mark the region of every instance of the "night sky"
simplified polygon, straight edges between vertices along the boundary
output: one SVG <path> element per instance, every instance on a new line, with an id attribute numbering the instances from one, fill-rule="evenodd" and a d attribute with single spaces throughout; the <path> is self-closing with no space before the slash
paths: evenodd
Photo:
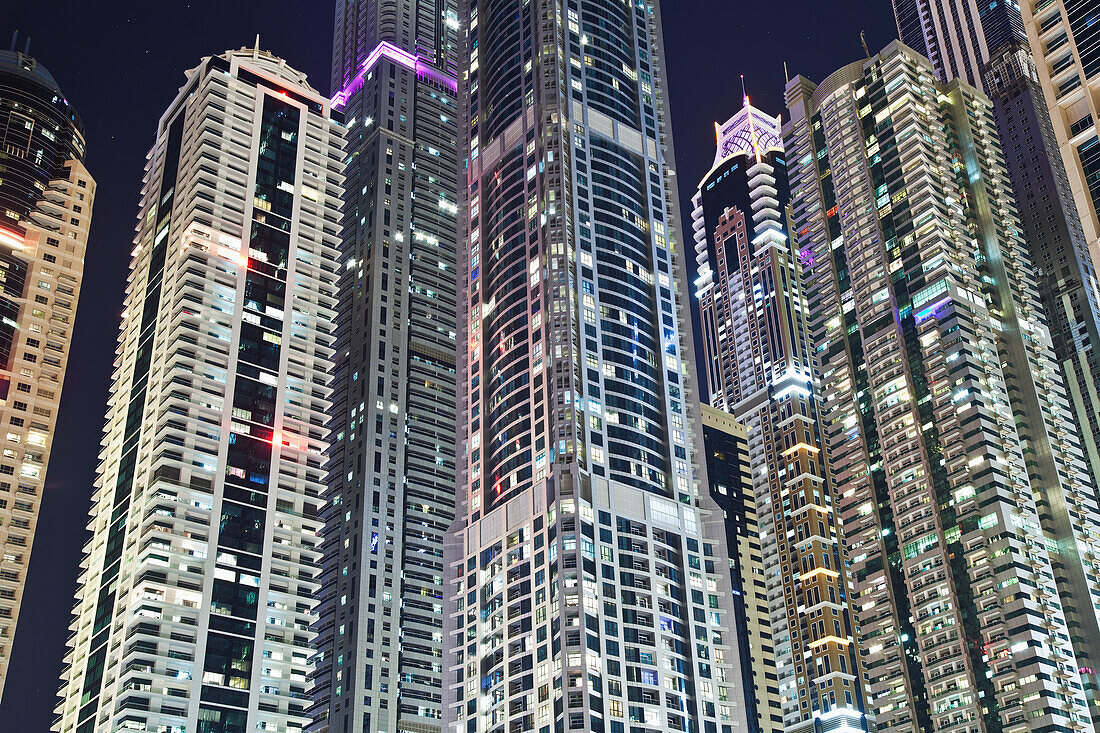
<path id="1" fill-rule="evenodd" d="M 0 43 L 7 48 L 13 29 L 32 38 L 31 55 L 50 70 L 86 124 L 87 166 L 99 184 L 71 356 L 12 661 L 0 712 L 0 732 L 45 733 L 52 722 L 79 561 L 104 415 L 145 155 L 159 118 L 182 84 L 184 72 L 206 55 L 253 44 L 257 32 L 262 45 L 308 75 L 313 86 L 327 93 L 334 2 L 329 0 L 246 2 L 55 2 L 48 0 L 0 0 Z M 896 36 L 889 0 L 859 0 L 751 2 L 738 0 L 665 0 L 663 4 L 666 57 L 682 211 L 687 215 L 696 183 L 709 168 L 714 154 L 714 121 L 726 121 L 740 106 L 740 74 L 744 74 L 753 105 L 783 117 L 783 65 L 816 81 L 863 54 L 858 33 L 864 29 L 873 54 Z"/>

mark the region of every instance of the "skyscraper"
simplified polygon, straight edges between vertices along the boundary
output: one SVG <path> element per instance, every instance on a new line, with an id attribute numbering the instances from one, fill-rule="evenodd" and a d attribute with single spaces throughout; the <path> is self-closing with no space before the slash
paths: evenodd
<path id="1" fill-rule="evenodd" d="M 793 218 L 807 289 L 809 326 L 820 372 L 824 442 L 835 481 L 854 587 L 852 604 L 858 618 L 877 725 L 892 731 L 1074 730 L 1090 724 L 1081 669 L 1092 664 L 1095 629 L 1097 507 L 1038 296 L 988 98 L 959 80 L 943 84 L 928 61 L 897 41 L 875 56 L 843 67 L 817 85 L 801 76 L 791 80 L 785 93 L 792 118 L 783 130 L 791 168 Z"/>
<path id="2" fill-rule="evenodd" d="M 233 733 L 259 730 L 298 732 L 304 728 L 319 554 L 326 418 L 333 353 L 341 201 L 343 126 L 303 75 L 257 47 L 207 57 L 194 69 L 161 119 L 147 163 L 91 517 L 55 731 L 86 733 L 138 729 L 170 732 Z"/>
<path id="3" fill-rule="evenodd" d="M 894 6 L 902 42 L 927 53 L 943 82 L 958 78 L 990 96 L 1026 245 L 1035 269 L 1039 295 L 1047 315 L 1055 354 L 1063 370 L 1071 408 L 1094 481 L 1100 481 L 1100 378 L 1100 289 L 1081 215 L 1059 147 L 1055 128 L 1063 123 L 1061 113 L 1054 115 L 1059 124 L 1054 126 L 1045 102 L 1040 71 L 1030 50 L 1019 5 L 1013 1 L 974 5 L 962 0 L 894 0 Z M 906 20 L 915 13 L 922 19 L 918 24 Z M 1066 43 L 1057 55 L 1070 53 Z"/>
<path id="4" fill-rule="evenodd" d="M 710 494 L 723 513 L 726 541 L 730 557 L 731 585 L 734 603 L 734 623 L 730 626 L 737 634 L 743 694 L 746 705 L 749 731 L 765 733 L 782 730 L 783 723 L 773 639 L 771 628 L 759 525 L 748 448 L 747 429 L 730 414 L 704 404 L 701 408 L 702 429 Z"/>
<path id="5" fill-rule="evenodd" d="M 1059 175 L 1057 189 L 1061 198 L 1074 202 L 1082 230 L 1074 233 L 1085 243 L 1048 250 L 1036 264 L 1042 268 L 1044 279 L 1056 281 L 1061 302 L 1046 304 L 1054 325 L 1065 319 L 1070 327 L 1055 335 L 1056 349 L 1061 344 L 1068 356 L 1062 358 L 1073 406 L 1080 417 L 1083 440 L 1096 482 L 1100 484 L 1100 327 L 1100 290 L 1095 269 L 1100 266 L 1100 127 L 1095 120 L 1100 119 L 1100 8 L 1088 1 L 1036 3 L 1026 0 L 1021 6 L 1033 56 L 1032 64 L 1042 92 L 1033 95 L 1047 123 L 1043 143 Z"/>
<path id="6" fill-rule="evenodd" d="M 5 437 L 0 467 L 0 691 L 2 696 L 49 461 L 80 289 L 96 184 L 84 166 L 84 133 L 82 123 L 49 72 L 33 58 L 15 50 L 0 52 L 0 425 Z"/>
<path id="7" fill-rule="evenodd" d="M 1100 267 L 1100 99 L 1097 95 L 1100 88 L 1100 8 L 1091 0 L 1056 0 L 1049 2 L 1024 1 L 1021 6 L 1028 40 L 1034 56 L 1057 143 L 1067 171 L 1073 198 L 1077 205 L 1094 264 Z"/>
<path id="8" fill-rule="evenodd" d="M 658 5 L 602 0 L 485 3 L 469 0 L 460 7 L 464 33 L 460 130 L 466 180 L 461 211 L 459 321 L 460 421 L 458 518 L 447 542 L 446 717 L 453 731 L 672 731 L 728 732 L 747 726 L 722 518 L 708 493 L 692 372 L 686 267 L 679 229 Z"/>
<path id="9" fill-rule="evenodd" d="M 455 436 L 457 141 L 457 19 L 454 0 L 337 0 L 333 58 L 333 105 L 344 110 L 348 122 L 347 169 L 332 425 L 318 646 L 318 669 L 313 689 L 315 730 L 431 733 L 439 729 L 442 712 L 443 535 L 454 517 Z"/>
<path id="10" fill-rule="evenodd" d="M 961 79 L 982 90 L 989 61 L 1006 49 L 1019 48 L 1025 39 L 1019 7 L 1014 1 L 976 4 L 965 0 L 891 0 L 902 42 L 929 60 L 941 80 Z"/>
<path id="11" fill-rule="evenodd" d="M 717 149 L 713 166 L 702 179 L 694 199 L 693 224 L 699 274 L 696 283 L 711 405 L 729 411 L 749 428 L 749 454 L 766 579 L 784 730 L 796 731 L 835 726 L 840 730 L 866 730 L 864 682 L 848 596 L 847 563 L 835 511 L 836 498 L 822 451 L 820 423 L 799 254 L 791 249 L 786 212 L 790 198 L 780 122 L 749 105 L 746 97 L 746 106 L 723 125 L 716 125 Z"/>

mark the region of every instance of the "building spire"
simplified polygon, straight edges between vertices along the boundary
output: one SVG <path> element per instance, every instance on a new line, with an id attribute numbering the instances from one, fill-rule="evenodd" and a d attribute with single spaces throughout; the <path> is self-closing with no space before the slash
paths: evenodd
<path id="1" fill-rule="evenodd" d="M 761 162 L 762 158 L 759 141 L 756 131 L 753 115 L 749 98 L 745 86 L 744 75 L 740 74 L 743 96 L 743 101 L 749 126 L 752 145 L 757 162 Z"/>

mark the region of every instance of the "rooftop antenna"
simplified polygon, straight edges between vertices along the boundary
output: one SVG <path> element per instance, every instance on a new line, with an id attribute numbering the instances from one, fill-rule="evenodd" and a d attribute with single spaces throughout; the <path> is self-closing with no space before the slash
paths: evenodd
<path id="1" fill-rule="evenodd" d="M 18 37 L 18 30 L 14 30 L 11 39 L 10 50 L 14 52 Z"/>
<path id="2" fill-rule="evenodd" d="M 29 56 L 29 51 L 32 39 L 28 36 L 25 41 L 24 49 L 23 53 L 25 56 Z"/>
<path id="3" fill-rule="evenodd" d="M 253 58 L 258 59 L 259 50 L 260 36 L 258 32 L 255 38 L 254 53 Z"/>
<path id="4" fill-rule="evenodd" d="M 790 81 L 788 69 L 786 61 L 783 61 L 783 65 L 785 78 L 785 84 L 789 84 Z"/>
<path id="5" fill-rule="evenodd" d="M 861 44 L 868 60 L 871 56 L 866 40 L 865 35 L 865 31 L 861 30 L 860 35 Z"/>
<path id="6" fill-rule="evenodd" d="M 741 74 L 740 77 L 743 95 L 743 101 L 746 106 L 748 105 L 748 97 L 745 85 L 745 81 L 743 73 Z"/>

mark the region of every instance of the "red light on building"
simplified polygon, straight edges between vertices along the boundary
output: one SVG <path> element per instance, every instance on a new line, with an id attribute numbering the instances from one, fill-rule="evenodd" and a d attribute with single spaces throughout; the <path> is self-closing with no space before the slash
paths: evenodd
<path id="1" fill-rule="evenodd" d="M 9 230 L 0 229 L 0 243 L 9 246 L 21 249 L 25 246 L 25 236 Z"/>

